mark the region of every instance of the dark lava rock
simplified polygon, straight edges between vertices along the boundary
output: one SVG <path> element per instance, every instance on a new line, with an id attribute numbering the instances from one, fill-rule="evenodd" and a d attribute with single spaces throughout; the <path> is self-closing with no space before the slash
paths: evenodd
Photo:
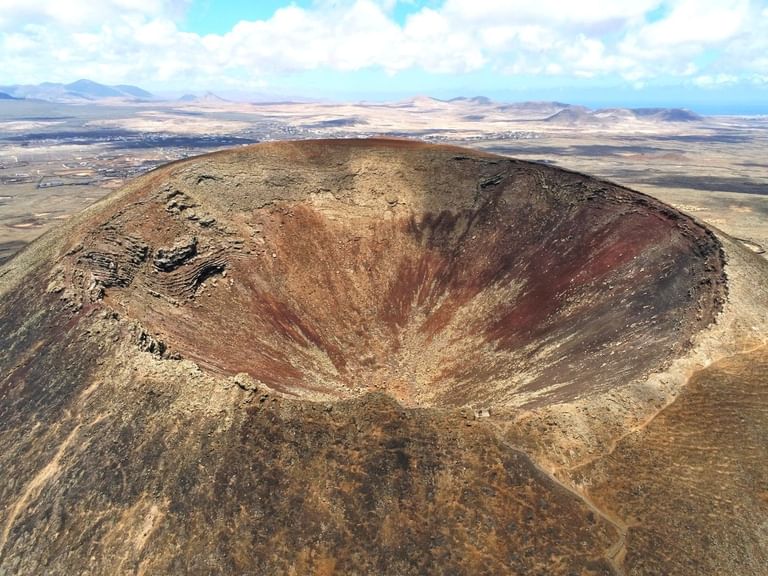
<path id="1" fill-rule="evenodd" d="M 197 254 L 197 238 L 193 237 L 192 238 L 182 239 L 178 241 L 170 248 L 162 248 L 158 249 L 153 262 L 156 268 L 162 271 L 171 271 L 183 264 Z"/>

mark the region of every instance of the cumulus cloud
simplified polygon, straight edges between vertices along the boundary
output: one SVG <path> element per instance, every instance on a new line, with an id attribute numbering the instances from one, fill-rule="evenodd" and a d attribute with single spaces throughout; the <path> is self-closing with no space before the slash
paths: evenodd
<path id="1" fill-rule="evenodd" d="M 715 75 L 701 75 L 694 78 L 692 82 L 698 86 L 708 88 L 725 85 L 731 85 L 737 83 L 740 79 L 736 76 L 722 73 Z"/>
<path id="2" fill-rule="evenodd" d="M 571 28 L 591 24 L 618 22 L 630 22 L 642 17 L 646 13 L 661 4 L 660 0 L 635 0 L 631 2 L 617 2 L 613 0 L 581 0 L 577 2 L 564 2 L 560 0 L 482 0 L 446 0 L 443 9 L 445 13 L 467 22 L 488 22 L 511 21 L 522 23 L 554 24 Z"/>
<path id="3" fill-rule="evenodd" d="M 150 18 L 165 16 L 178 16 L 182 14 L 191 0 L 100 0 L 91 2 L 80 0 L 0 0 L 0 30 L 32 24 L 60 25 L 65 30 L 91 26 L 115 19 L 142 17 Z"/>
<path id="4" fill-rule="evenodd" d="M 411 68 L 437 74 L 456 74 L 486 69 L 499 74 L 532 74 L 583 77 L 616 76 L 634 84 L 660 76 L 683 75 L 699 86 L 718 84 L 717 78 L 751 78 L 768 74 L 768 12 L 762 0 L 636 0 L 630 3 L 611 0 L 583 0 L 575 3 L 556 0 L 445 0 L 414 4 L 413 0 L 317 0 L 306 9 L 289 3 L 265 20 L 239 22 L 224 34 L 201 35 L 182 30 L 183 14 L 190 0 L 0 0 L 0 56 L 4 64 L 3 81 L 69 80 L 83 75 L 107 82 L 135 81 L 150 86 L 163 83 L 262 84 L 265 77 L 310 70 L 352 71 L 376 68 L 394 74 Z M 411 11 L 403 23 L 394 20 L 394 9 L 398 3 L 410 4 Z"/>

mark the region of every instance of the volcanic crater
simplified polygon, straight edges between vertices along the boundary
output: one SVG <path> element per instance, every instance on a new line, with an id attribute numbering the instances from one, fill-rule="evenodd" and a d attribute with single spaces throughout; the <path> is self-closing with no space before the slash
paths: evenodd
<path id="1" fill-rule="evenodd" d="M 768 297 L 767 262 L 718 232 L 646 195 L 578 173 L 459 148 L 395 140 L 340 140 L 260 144 L 181 161 L 143 175 L 21 251 L 0 270 L 0 574 L 488 574 L 617 576 L 651 574 L 764 575 L 768 561 L 766 475 Z"/>
<path id="2" fill-rule="evenodd" d="M 218 374 L 245 374 L 276 391 L 312 399 L 344 398 L 380 388 L 407 405 L 524 404 L 565 400 L 642 376 L 685 348 L 692 334 L 713 321 L 724 291 L 720 247 L 712 235 L 689 218 L 648 197 L 617 186 L 553 168 L 456 149 L 382 140 L 276 144 L 206 157 L 147 179 L 136 191 L 123 196 L 109 221 L 99 223 L 63 268 L 74 272 L 74 283 L 141 324 L 166 349 Z"/>

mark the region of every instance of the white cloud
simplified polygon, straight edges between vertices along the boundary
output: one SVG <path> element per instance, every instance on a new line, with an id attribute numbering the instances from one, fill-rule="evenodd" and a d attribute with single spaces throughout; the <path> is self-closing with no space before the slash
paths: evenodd
<path id="1" fill-rule="evenodd" d="M 676 55 L 671 49 L 687 52 L 696 51 L 704 46 L 716 46 L 734 37 L 743 29 L 749 10 L 749 0 L 681 0 L 675 4 L 668 15 L 661 20 L 648 24 L 629 34 L 620 47 L 625 52 L 641 58 L 656 58 L 662 54 Z"/>
<path id="2" fill-rule="evenodd" d="M 761 0 L 638 0 L 631 3 L 602 0 L 563 2 L 559 0 L 443 0 L 415 10 L 402 25 L 394 21 L 392 12 L 398 2 L 409 4 L 410 0 L 316 0 L 309 9 L 290 4 L 265 21 L 241 21 L 225 34 L 204 36 L 179 30 L 180 16 L 190 0 L 0 0 L 0 58 L 4 68 L 0 81 L 68 80 L 84 76 L 107 82 L 135 81 L 151 87 L 159 83 L 189 83 L 263 82 L 263 78 L 298 71 L 327 69 L 345 71 L 378 68 L 393 73 L 414 68 L 433 73 L 462 73 L 486 68 L 505 74 L 540 74 L 588 77 L 617 76 L 633 84 L 668 74 L 694 78 L 699 87 L 724 76 L 746 78 L 768 75 L 768 11 Z"/>
<path id="3" fill-rule="evenodd" d="M 560 0 L 447 0 L 443 9 L 446 13 L 465 22 L 498 22 L 564 24 L 568 26 L 617 21 L 624 21 L 636 19 L 661 4 L 661 0 L 635 0 L 631 2 L 618 2 L 614 0 L 585 0 L 564 2 Z"/>
<path id="4" fill-rule="evenodd" d="M 710 88 L 718 86 L 729 85 L 737 83 L 740 79 L 736 76 L 727 74 L 719 74 L 715 75 L 701 75 L 694 78 L 693 83 L 699 87 Z"/>
<path id="5" fill-rule="evenodd" d="M 96 25 L 116 18 L 135 17 L 154 18 L 164 16 L 179 16 L 191 0 L 98 0 L 94 1 L 76 0 L 0 0 L 0 29 L 35 23 L 45 23 L 62 25 L 65 29 Z"/>

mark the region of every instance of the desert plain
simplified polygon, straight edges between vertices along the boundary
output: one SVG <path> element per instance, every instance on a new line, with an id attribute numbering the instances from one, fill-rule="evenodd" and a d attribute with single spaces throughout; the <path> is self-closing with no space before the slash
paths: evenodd
<path id="1" fill-rule="evenodd" d="M 294 139 L 396 137 L 460 145 L 582 172 L 647 193 L 737 238 L 759 254 L 768 246 L 768 164 L 764 152 L 768 144 L 768 116 L 702 116 L 683 110 L 651 109 L 593 109 L 556 102 L 497 103 L 482 97 L 462 98 L 446 101 L 422 97 L 391 103 L 230 102 L 212 95 L 188 101 L 155 101 L 101 100 L 80 104 L 25 100 L 0 100 L 0 261 L 5 260 L 30 241 L 123 184 L 127 180 L 164 163 L 215 150 L 260 142 Z"/>

